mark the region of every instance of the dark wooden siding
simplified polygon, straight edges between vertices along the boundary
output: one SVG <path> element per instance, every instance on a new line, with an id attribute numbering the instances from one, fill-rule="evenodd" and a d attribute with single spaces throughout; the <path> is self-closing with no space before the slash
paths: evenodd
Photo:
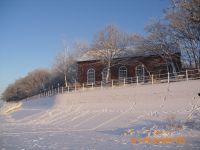
<path id="1" fill-rule="evenodd" d="M 125 60 L 127 61 L 120 62 L 116 65 L 112 67 L 111 68 L 111 79 L 118 79 L 119 67 L 124 66 L 126 66 L 127 70 L 127 77 L 135 77 L 135 69 L 137 65 L 142 64 L 145 66 L 145 75 L 153 74 L 166 73 L 167 71 L 166 63 L 165 63 L 161 57 L 157 56 L 150 56 L 148 57 L 141 57 L 129 58 Z M 88 69 L 92 68 L 95 69 L 95 80 L 97 81 L 101 81 L 102 79 L 102 70 L 107 66 L 98 61 L 85 61 L 83 62 L 78 62 L 78 81 L 81 83 L 86 83 L 87 81 L 87 73 Z M 180 57 L 176 57 L 178 56 L 174 57 L 174 61 L 177 67 L 177 70 L 181 68 L 181 66 Z"/>

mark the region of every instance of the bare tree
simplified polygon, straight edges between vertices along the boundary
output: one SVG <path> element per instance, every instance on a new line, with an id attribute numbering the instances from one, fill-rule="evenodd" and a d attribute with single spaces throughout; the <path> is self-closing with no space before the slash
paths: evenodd
<path id="1" fill-rule="evenodd" d="M 176 36 L 179 40 L 182 51 L 183 49 L 182 53 L 185 59 L 188 60 L 189 64 L 190 67 L 194 66 L 196 68 L 200 68 L 200 0 L 172 0 L 172 4 L 170 9 L 166 12 L 166 18 L 168 19 L 170 27 L 173 31 L 175 37 Z"/>
<path id="2" fill-rule="evenodd" d="M 68 51 L 68 47 L 67 49 L 66 46 L 63 48 L 65 49 L 58 53 L 58 54 L 55 59 L 55 62 L 53 66 L 53 71 L 54 69 L 57 73 L 58 72 L 63 75 L 64 81 L 66 88 L 68 85 L 68 81 L 69 81 L 71 76 L 69 75 L 71 72 L 70 73 L 72 65 L 76 62 L 75 61 L 73 55 L 69 53 L 71 52 Z"/>
<path id="3" fill-rule="evenodd" d="M 150 54 L 154 54 L 160 56 L 166 63 L 167 69 L 170 73 L 169 66 L 172 67 L 172 73 L 176 74 L 177 68 L 175 63 L 174 62 L 173 56 L 175 56 L 178 51 L 179 53 L 179 47 L 177 39 L 173 37 L 169 27 L 165 24 L 161 23 L 160 20 L 155 20 L 150 23 L 150 24 L 146 26 L 147 37 L 143 37 L 139 35 L 134 35 L 132 38 L 133 41 L 135 41 L 135 44 L 137 48 L 143 51 L 149 52 Z"/>
<path id="4" fill-rule="evenodd" d="M 128 37 L 126 33 L 120 31 L 116 26 L 112 25 L 107 25 L 105 28 L 96 34 L 94 40 L 93 47 L 90 53 L 89 54 L 96 58 L 96 59 L 101 61 L 105 64 L 107 69 L 106 77 L 106 81 L 107 83 L 111 76 L 110 70 L 111 66 L 115 64 L 116 63 L 116 59 L 124 55 L 126 47 L 128 43 Z"/>
<path id="5" fill-rule="evenodd" d="M 79 58 L 80 57 L 89 50 L 89 44 L 87 42 L 82 40 L 83 41 L 78 41 L 74 42 L 73 47 L 73 56 Z"/>
<path id="6" fill-rule="evenodd" d="M 76 58 L 78 58 L 88 47 L 87 43 L 82 41 L 80 42 L 81 41 L 73 43 L 73 46 L 69 52 L 69 50 L 64 42 L 64 49 L 58 53 L 55 59 L 52 72 L 53 78 L 53 84 L 55 84 L 54 82 L 59 81 L 60 81 L 61 78 L 61 85 L 62 83 L 62 78 L 64 81 L 64 85 L 67 87 L 69 83 L 75 82 L 77 79 L 77 65 Z"/>

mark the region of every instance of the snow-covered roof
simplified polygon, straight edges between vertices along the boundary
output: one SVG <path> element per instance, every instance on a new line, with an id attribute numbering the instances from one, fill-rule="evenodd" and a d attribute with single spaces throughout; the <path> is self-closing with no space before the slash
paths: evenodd
<path id="1" fill-rule="evenodd" d="M 76 60 L 79 62 L 86 61 L 90 61 L 97 60 L 97 59 L 94 55 L 90 54 L 93 52 L 92 51 L 88 51 L 85 53 Z"/>
<path id="2" fill-rule="evenodd" d="M 149 50 L 145 50 L 137 49 L 133 47 L 126 47 L 126 49 L 122 52 L 124 53 L 119 53 L 121 54 L 116 57 L 116 58 L 133 57 L 146 57 L 153 56 L 157 56 L 160 55 L 155 53 L 155 52 Z M 77 59 L 78 62 L 91 61 L 98 60 L 101 58 L 96 57 L 99 55 L 95 55 L 96 51 L 94 50 L 90 50 L 88 51 L 78 58 Z M 172 51 L 171 49 L 171 54 L 180 53 L 180 49 L 173 49 Z M 100 51 L 107 51 L 105 50 L 97 50 L 101 52 L 98 53 L 103 53 Z M 163 54 L 165 53 L 161 51 L 158 53 Z"/>
<path id="3" fill-rule="evenodd" d="M 117 57 L 116 58 L 131 57 L 137 57 L 141 56 L 146 57 L 152 55 L 156 55 L 154 54 L 153 53 L 153 52 L 141 50 L 133 48 L 126 48 L 126 50 Z M 82 55 L 82 56 L 77 59 L 78 62 L 89 61 L 99 60 L 98 59 L 93 53 L 95 53 L 95 51 L 91 50 L 89 51 L 88 51 Z"/>

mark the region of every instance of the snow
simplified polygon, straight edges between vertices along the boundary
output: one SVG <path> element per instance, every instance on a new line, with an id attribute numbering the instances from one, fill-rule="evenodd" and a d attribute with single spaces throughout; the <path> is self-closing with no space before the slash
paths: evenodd
<path id="1" fill-rule="evenodd" d="M 121 51 L 121 52 L 118 57 L 117 55 L 116 58 L 120 58 L 133 57 L 138 57 L 143 56 L 141 57 L 145 56 L 146 57 L 155 56 L 156 54 L 150 51 L 140 50 L 141 49 L 136 49 L 133 47 L 128 47 L 123 51 Z M 96 55 L 94 50 L 89 50 L 77 59 L 78 62 L 91 61 L 99 60 L 98 55 L 97 53 Z M 100 53 L 104 53 L 103 51 L 107 51 L 105 50 L 99 50 L 97 50 L 102 52 Z M 105 52 L 106 55 L 108 53 L 106 52 Z M 113 51 L 110 52 L 113 53 Z"/>
<path id="2" fill-rule="evenodd" d="M 1 101 L 0 110 L 0 114 L 4 114 L 16 111 L 21 108 L 22 104 L 22 102 L 7 102 Z"/>
<path id="3" fill-rule="evenodd" d="M 81 149 L 85 150 L 90 149 L 139 149 L 200 149 L 200 131 L 198 118 L 188 120 L 186 119 L 191 112 L 195 105 L 199 105 L 200 98 L 197 93 L 200 92 L 200 80 L 194 80 L 192 81 L 185 81 L 167 84 L 168 83 L 149 85 L 126 85 L 126 87 L 120 87 L 97 89 L 89 89 L 84 91 L 80 91 L 62 94 L 50 97 L 37 98 L 23 102 L 22 108 L 15 112 L 0 115 L 0 148 L 8 150 L 18 150 L 59 149 Z M 148 136 L 152 137 L 175 137 L 182 136 L 185 140 L 185 144 L 147 144 L 149 143 L 141 144 L 140 143 L 134 144 L 131 143 L 132 138 L 143 138 Z M 198 113 L 198 110 L 192 112 Z"/>

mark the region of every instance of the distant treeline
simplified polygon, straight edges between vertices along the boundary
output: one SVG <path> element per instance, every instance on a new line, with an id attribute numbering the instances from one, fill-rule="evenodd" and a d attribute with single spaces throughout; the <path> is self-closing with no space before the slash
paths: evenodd
<path id="1" fill-rule="evenodd" d="M 60 87 L 65 85 L 64 78 L 63 74 L 53 69 L 52 70 L 44 69 L 37 69 L 29 73 L 24 77 L 17 80 L 12 84 L 9 85 L 4 92 L 2 98 L 7 101 L 16 101 L 24 99 L 28 97 L 36 95 L 50 88 L 54 88 L 58 86 L 58 82 Z M 75 65 L 71 64 L 71 68 L 74 67 L 74 74 L 67 77 L 68 84 L 72 82 L 76 79 L 76 70 Z"/>
<path id="2" fill-rule="evenodd" d="M 46 69 L 38 69 L 31 72 L 26 76 L 15 81 L 15 83 L 9 85 L 3 94 L 3 100 L 10 101 L 16 101 L 24 99 L 31 96 L 36 95 L 43 91 L 49 89 L 47 88 L 52 88 L 52 86 L 57 87 L 57 84 L 60 83 L 60 85 L 64 85 L 62 77 L 63 76 L 59 73 L 53 72 Z"/>

